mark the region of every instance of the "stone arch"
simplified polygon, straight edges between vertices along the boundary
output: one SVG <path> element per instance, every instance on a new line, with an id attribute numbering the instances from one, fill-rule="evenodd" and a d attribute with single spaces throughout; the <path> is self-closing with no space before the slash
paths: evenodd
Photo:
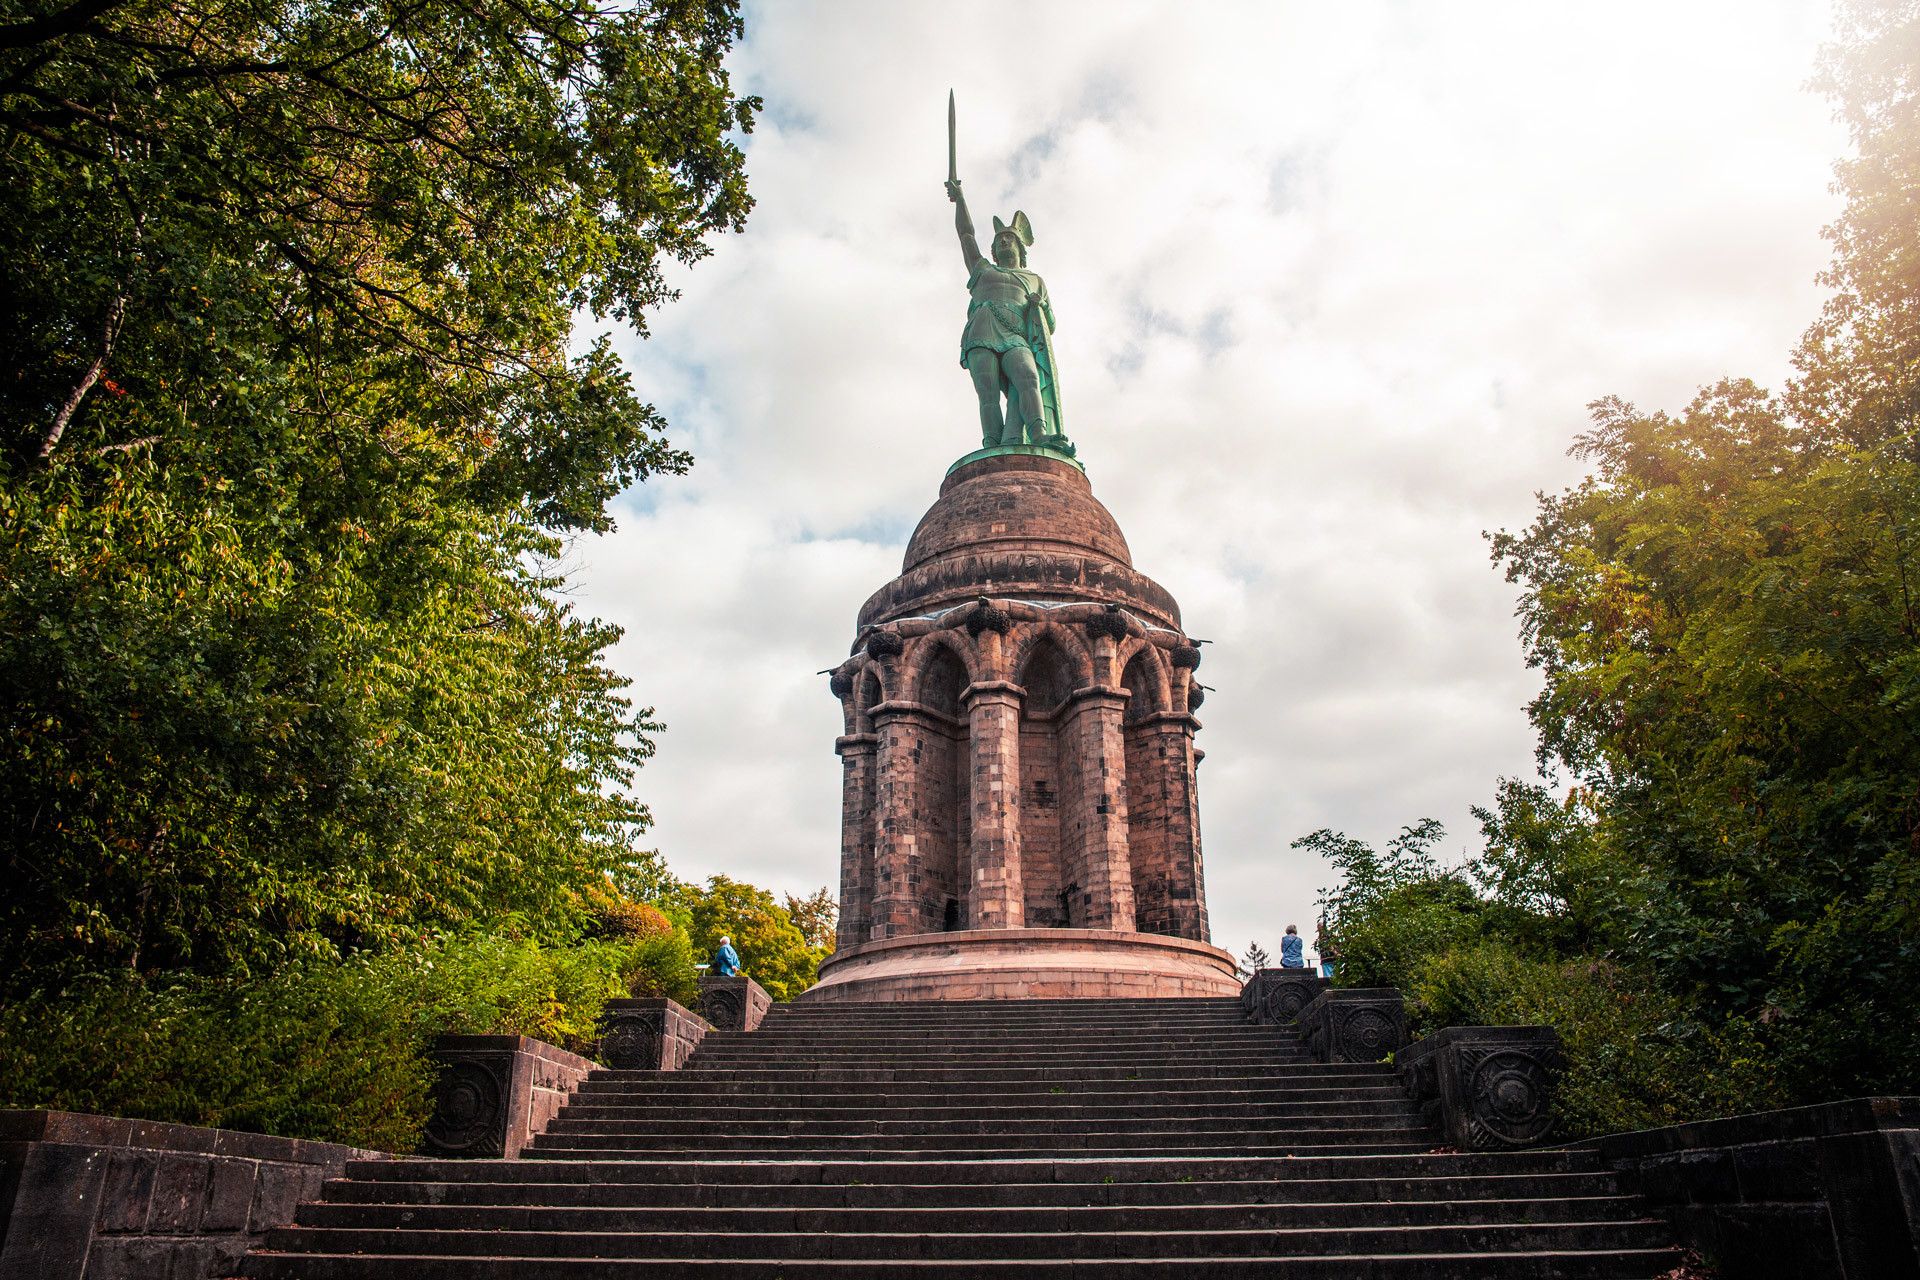
<path id="1" fill-rule="evenodd" d="M 1125 715 L 1126 722 L 1133 723 L 1170 710 L 1172 704 L 1168 669 L 1158 647 L 1145 640 L 1133 640 L 1119 656 L 1121 683 L 1130 693 Z"/>
<path id="2" fill-rule="evenodd" d="M 1015 683 L 1020 683 L 1034 651 L 1044 642 L 1051 642 L 1065 660 L 1076 688 L 1094 684 L 1094 665 L 1092 653 L 1083 634 L 1051 621 L 1017 625 L 1008 669 Z"/>
<path id="3" fill-rule="evenodd" d="M 954 695 L 953 709 L 941 708 L 943 714 L 962 715 L 957 699 L 975 679 L 975 655 L 960 636 L 949 631 L 928 633 L 911 647 L 901 676 L 899 696 L 924 705 L 933 706 L 929 693 L 946 702 L 944 688 L 935 688 L 929 681 L 943 682 L 951 678 L 952 668 L 945 665 L 943 658 L 959 669 L 960 681 Z"/>

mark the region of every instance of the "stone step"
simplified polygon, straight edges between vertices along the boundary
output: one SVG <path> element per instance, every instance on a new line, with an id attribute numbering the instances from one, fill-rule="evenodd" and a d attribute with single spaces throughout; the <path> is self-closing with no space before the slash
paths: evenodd
<path id="1" fill-rule="evenodd" d="M 1337 1255 L 1224 1259 L 1197 1257 L 1109 1258 L 1097 1261 L 968 1259 L 916 1260 L 795 1259 L 774 1264 L 781 1277 L 983 1277 L 987 1280 L 1191 1280 L 1201 1274 L 1209 1280 L 1503 1280 L 1655 1280 L 1680 1264 L 1680 1254 L 1671 1248 L 1500 1253 L 1432 1253 L 1416 1256 Z M 292 1255 L 264 1252 L 245 1258 L 240 1275 L 258 1280 L 761 1280 L 770 1274 L 767 1261 L 724 1258 L 704 1260 L 535 1258 L 510 1256 L 427 1258 L 410 1255 Z"/>
<path id="2" fill-rule="evenodd" d="M 1029 1159 L 1001 1162 L 936 1157 L 921 1161 L 865 1162 L 839 1157 L 771 1162 L 690 1158 L 662 1165 L 633 1161 L 574 1162 L 544 1159 L 480 1160 L 419 1158 L 349 1162 L 345 1172 L 354 1180 L 381 1182 L 507 1183 L 602 1182 L 610 1185 L 699 1183 L 845 1186 L 855 1179 L 863 1184 L 914 1183 L 929 1185 L 991 1183 L 1114 1184 L 1190 1177 L 1198 1181 L 1267 1181 L 1282 1188 L 1299 1179 L 1530 1176 L 1546 1174 L 1600 1175 L 1602 1167 L 1590 1151 L 1558 1149 L 1507 1153 L 1424 1152 L 1380 1155 L 1352 1153 L 1302 1157 L 1203 1157 L 1187 1154 L 1173 1160 L 1103 1156 Z"/>
<path id="3" fill-rule="evenodd" d="M 1148 1135 L 1176 1131 L 1189 1134 L 1258 1135 L 1268 1140 L 1297 1133 L 1427 1133 L 1417 1110 L 1409 1104 L 1390 1110 L 1357 1113 L 1350 1110 L 1322 1110 L 1283 1116 L 1170 1116 L 1159 1112 L 1081 1117 L 1050 1114 L 931 1119 L 908 1116 L 859 1119 L 798 1114 L 759 1119 L 679 1117 L 607 1118 L 576 1116 L 570 1107 L 548 1125 L 546 1135 L 569 1140 L 585 1135 L 610 1136 L 724 1138 L 821 1136 L 839 1138 L 899 1136 L 930 1140 L 952 1136 L 1017 1134 L 1037 1141 L 1045 1137 L 1114 1132 Z"/>
<path id="4" fill-rule="evenodd" d="M 336 1179 L 327 1183 L 323 1199 L 329 1203 L 420 1205 L 491 1205 L 615 1208 L 737 1208 L 745 1204 L 771 1208 L 1020 1208 L 1112 1206 L 1178 1206 L 1216 1203 L 1279 1204 L 1509 1200 L 1525 1197 L 1614 1198 L 1618 1189 L 1612 1173 L 1545 1172 L 1510 1174 L 1334 1177 L 1216 1180 L 1180 1174 L 1162 1181 L 1030 1182 L 1025 1181 L 910 1183 L 855 1179 L 827 1184 L 811 1183 L 410 1181 Z"/>
<path id="5" fill-rule="evenodd" d="M 735 1071 L 695 1065 L 670 1074 L 686 1080 L 741 1080 L 763 1083 L 812 1080 L 860 1082 L 936 1082 L 974 1085 L 985 1089 L 1004 1084 L 1070 1085 L 1077 1081 L 1189 1081 L 1312 1082 L 1330 1079 L 1372 1082 L 1398 1079 L 1395 1069 L 1385 1064 L 1280 1064 L 1269 1067 L 1219 1066 L 1202 1062 L 1181 1066 L 1082 1066 L 1073 1070 L 1047 1075 L 1028 1069 L 997 1067 L 945 1068 L 934 1066 L 824 1067 L 801 1064 L 784 1067 L 766 1065 Z M 664 1073 L 638 1070 L 597 1072 L 587 1083 L 654 1080 Z"/>
<path id="6" fill-rule="evenodd" d="M 521 1257 L 602 1258 L 859 1259 L 887 1261 L 1022 1258 L 1280 1257 L 1290 1255 L 1363 1255 L 1453 1252 L 1650 1249 L 1664 1243 L 1664 1226 L 1648 1219 L 1561 1222 L 1331 1227 L 1292 1229 L 1050 1232 L 872 1233 L 822 1235 L 810 1232 L 607 1232 L 283 1227 L 269 1231 L 267 1249 L 285 1253 L 411 1253 L 446 1257 L 506 1255 Z"/>
<path id="7" fill-rule="evenodd" d="M 1418 1108 L 1403 1094 L 1383 1092 L 1379 1098 L 1329 1101 L 1208 1102 L 1191 1098 L 1173 1101 L 1128 1100 L 1092 1105 L 1064 1097 L 1043 1097 L 992 1105 L 913 1105 L 894 1099 L 887 1104 L 828 1105 L 803 1103 L 792 1099 L 725 1105 L 707 1101 L 659 1099 L 641 1102 L 578 1101 L 567 1104 L 560 1116 L 567 1121 L 698 1122 L 705 1124 L 815 1122 L 854 1124 L 881 1121 L 904 1124 L 968 1122 L 1043 1123 L 1059 1120 L 1138 1120 L 1195 1122 L 1220 1119 L 1256 1120 L 1338 1115 L 1416 1117 Z"/>
<path id="8" fill-rule="evenodd" d="M 1047 1024 L 1019 1028 L 985 1023 L 956 1031 L 955 1038 L 966 1040 L 994 1038 L 1060 1042 L 1069 1044 L 1167 1040 L 1253 1040 L 1303 1043 L 1303 1038 L 1295 1029 L 1269 1025 L 1245 1023 L 1213 1026 L 1204 1024 L 1160 1026 L 1069 1027 Z M 812 1042 L 826 1040 L 853 1040 L 863 1042 L 926 1039 L 927 1028 L 830 1028 L 790 1022 L 777 1024 L 764 1022 L 753 1032 L 714 1030 L 708 1038 L 722 1042 L 741 1041 Z"/>
<path id="9" fill-rule="evenodd" d="M 1408 1096 L 1399 1080 L 1371 1075 L 1344 1082 L 1336 1077 L 1317 1077 L 1313 1083 L 1256 1076 L 1242 1082 L 1222 1080 L 1003 1080 L 990 1095 L 998 1106 L 1061 1102 L 1071 1105 L 1123 1105 L 1165 1103 L 1202 1106 L 1209 1102 L 1360 1102 Z M 767 1105 L 876 1105 L 876 1101 L 928 1107 L 977 1103 L 979 1091 L 950 1084 L 944 1088 L 902 1088 L 890 1080 L 843 1080 L 775 1082 L 714 1077 L 703 1079 L 689 1073 L 659 1073 L 655 1079 L 584 1080 L 573 1096 L 582 1103 L 651 1102 L 728 1105 L 733 1098 L 752 1098 Z"/>
<path id="10" fill-rule="evenodd" d="M 1469 1202 L 1368 1200 L 1273 1203 L 1200 1201 L 1166 1205 L 919 1207 L 890 1206 L 821 1208 L 765 1206 L 638 1207 L 512 1206 L 477 1204 L 314 1203 L 300 1207 L 295 1225 L 341 1229 L 460 1231 L 490 1230 L 589 1233 L 688 1232 L 882 1234 L 1033 1233 L 1291 1230 L 1328 1228 L 1624 1221 L 1640 1216 L 1632 1198 L 1617 1195 L 1515 1199 L 1480 1198 Z"/>
<path id="11" fill-rule="evenodd" d="M 1041 1154 L 1090 1157 L 1101 1155 L 1160 1161 L 1201 1157 L 1229 1158 L 1235 1156 L 1300 1159 L 1317 1156 L 1412 1155 L 1430 1150 L 1430 1138 L 1405 1142 L 1351 1139 L 1318 1144 L 1295 1141 L 1188 1141 L 1160 1146 L 1136 1141 L 1131 1145 L 1110 1145 L 1089 1141 L 1080 1144 L 1056 1140 L 1043 1145 L 974 1146 L 954 1138 L 917 1146 L 879 1146 L 870 1140 L 857 1145 L 838 1145 L 822 1140 L 687 1143 L 668 1140 L 626 1140 L 630 1145 L 536 1143 L 528 1149 L 530 1155 L 540 1159 L 597 1162 L 685 1161 L 707 1154 L 754 1161 L 781 1162 L 850 1159 L 876 1164 L 891 1161 L 926 1163 L 949 1155 L 986 1163 L 1027 1161 Z"/>

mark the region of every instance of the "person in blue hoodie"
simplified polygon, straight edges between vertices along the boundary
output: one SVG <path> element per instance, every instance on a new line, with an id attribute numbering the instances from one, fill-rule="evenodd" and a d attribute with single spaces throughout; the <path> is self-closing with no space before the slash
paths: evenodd
<path id="1" fill-rule="evenodd" d="M 737 975 L 739 971 L 740 958 L 731 943 L 730 936 L 723 935 L 719 940 L 719 944 L 712 957 L 710 972 L 712 976 L 728 977 Z"/>
<path id="2" fill-rule="evenodd" d="M 1282 939 L 1281 950 L 1281 967 L 1288 969 L 1305 969 L 1303 946 L 1303 939 L 1298 935 L 1297 926 L 1289 924 Z"/>

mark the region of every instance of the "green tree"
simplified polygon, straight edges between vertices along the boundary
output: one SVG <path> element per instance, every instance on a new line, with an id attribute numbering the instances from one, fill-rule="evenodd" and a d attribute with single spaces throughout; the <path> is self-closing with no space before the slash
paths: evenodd
<path id="1" fill-rule="evenodd" d="M 240 972 L 300 954 L 406 941 L 439 926 L 507 916 L 548 938 L 573 929 L 583 891 L 625 861 L 647 814 L 625 786 L 658 726 L 628 703 L 604 656 L 618 631 L 570 612 L 554 562 L 568 532 L 609 527 L 606 501 L 628 483 L 687 466 L 605 342 L 573 333 L 581 309 L 636 326 L 669 295 L 663 264 L 695 261 L 749 209 L 734 131 L 749 127 L 756 103 L 732 93 L 720 62 L 740 28 L 732 0 L 632 4 L 87 0 L 56 7 L 0 4 L 0 330 L 13 370 L 0 386 L 0 810 L 8 891 L 0 901 L 0 981 L 13 992 L 90 970 Z"/>
<path id="2" fill-rule="evenodd" d="M 829 888 L 823 887 L 803 899 L 792 894 L 785 895 L 785 904 L 788 914 L 805 939 L 808 946 L 823 953 L 830 953 L 835 945 L 838 906 Z"/>

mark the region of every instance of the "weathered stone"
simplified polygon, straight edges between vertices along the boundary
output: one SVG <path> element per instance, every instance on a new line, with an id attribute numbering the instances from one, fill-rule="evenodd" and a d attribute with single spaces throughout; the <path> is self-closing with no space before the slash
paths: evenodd
<path id="1" fill-rule="evenodd" d="M 1265 1025 L 1287 1025 L 1295 1022 L 1302 1010 L 1330 986 L 1330 980 L 1306 969 L 1263 968 L 1254 973 L 1242 989 L 1242 1004 L 1250 1021 Z"/>
<path id="2" fill-rule="evenodd" d="M 834 671 L 847 731 L 835 743 L 843 761 L 841 919 L 836 948 L 809 1000 L 858 998 L 844 984 L 881 977 L 865 947 L 906 938 L 998 931 L 1052 929 L 1169 935 L 1204 944 L 1209 938 L 1200 847 L 1193 718 L 1185 712 L 1188 675 L 1173 658 L 1187 644 L 1172 597 L 1133 570 L 1124 537 L 1073 461 L 1029 450 L 970 458 L 955 466 L 908 544 L 901 577 L 868 601 L 858 621 L 863 648 Z M 1086 940 L 1071 950 L 1088 962 L 1076 979 L 1059 968 L 1061 948 L 1044 965 L 1048 993 L 1094 995 L 1115 989 L 1097 941 Z M 1183 957 L 1156 994 L 1225 996 L 1238 992 L 1234 967 L 1223 952 L 1200 987 Z M 973 964 L 908 974 L 918 952 L 892 952 L 886 985 L 939 999 L 943 973 L 976 970 Z M 997 946 L 993 954 L 1014 970 L 1032 969 Z M 972 977 L 955 977 L 955 989 L 978 989 Z"/>
<path id="3" fill-rule="evenodd" d="M 727 977 L 703 976 L 699 982 L 700 993 L 697 1011 L 715 1030 L 750 1032 L 759 1026 L 772 1002 L 769 994 L 750 977 L 742 975 Z"/>
<path id="4" fill-rule="evenodd" d="M 1671 1224 L 1680 1241 L 1700 1253 L 1724 1280 L 1744 1280 L 1788 1274 L 1848 1280 L 1916 1280 L 1920 1275 L 1920 1098 L 1866 1098 L 1604 1137 L 1584 1145 L 1619 1173 L 1624 1188 L 1643 1197 L 1651 1209 Z"/>
<path id="5" fill-rule="evenodd" d="M 1401 1050 L 1396 1057 L 1404 1085 L 1451 1145 L 1463 1150 L 1515 1150 L 1543 1144 L 1553 1132 L 1555 1087 L 1564 1063 L 1558 1035 L 1550 1026 L 1448 1027 Z"/>
<path id="6" fill-rule="evenodd" d="M 522 1036 L 498 1035 L 490 1036 L 444 1036 L 435 1041 L 433 1055 L 439 1070 L 432 1115 L 423 1136 L 423 1153 L 451 1156 L 513 1158 L 537 1134 L 596 1063 L 549 1044 Z"/>
<path id="7" fill-rule="evenodd" d="M 677 1070 L 685 1063 L 710 1027 L 704 1019 L 668 998 L 655 998 L 608 1000 L 599 1022 L 600 1061 L 617 1070 Z"/>
<path id="8" fill-rule="evenodd" d="M 1376 1063 L 1395 1053 L 1405 1042 L 1404 999 L 1398 990 L 1387 988 L 1369 989 L 1328 989 L 1303 1008 L 1297 1020 L 1310 1051 L 1324 1063 Z"/>

